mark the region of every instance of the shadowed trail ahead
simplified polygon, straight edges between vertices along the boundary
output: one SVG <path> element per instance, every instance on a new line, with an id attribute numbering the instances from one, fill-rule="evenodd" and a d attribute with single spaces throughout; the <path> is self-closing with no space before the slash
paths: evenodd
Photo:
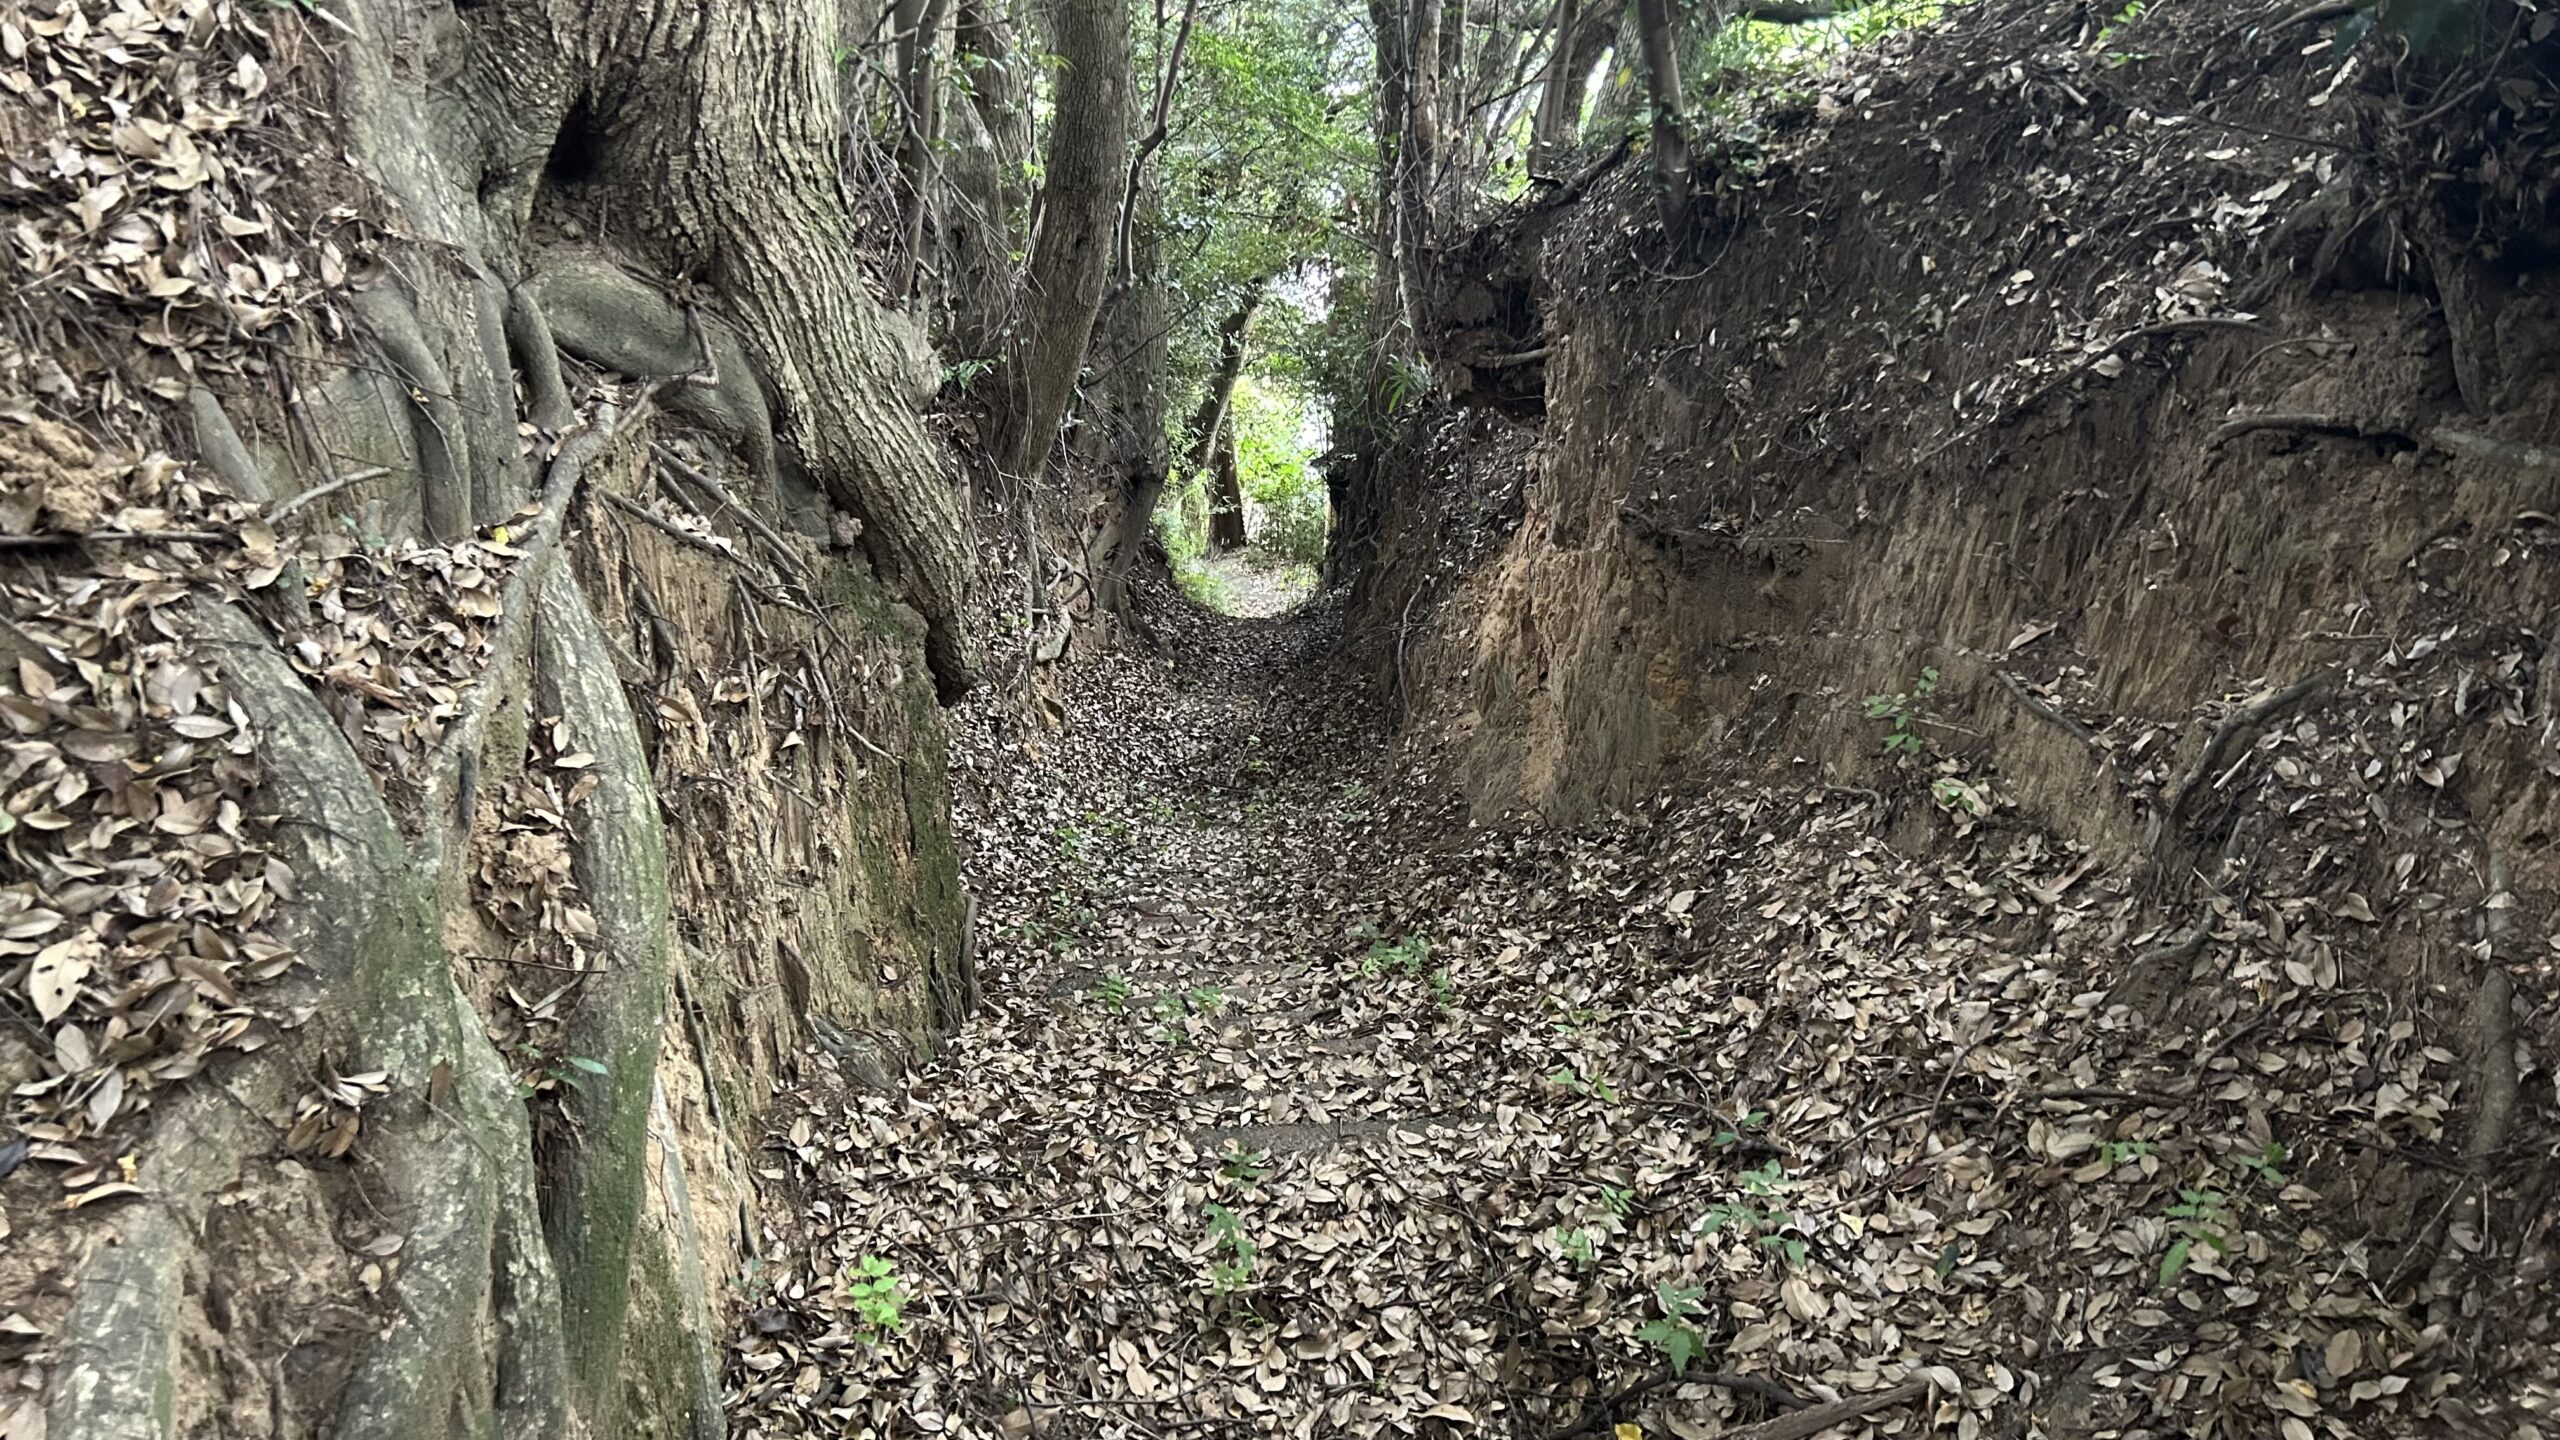
<path id="1" fill-rule="evenodd" d="M 813 1085 L 776 1163 L 803 1200 L 796 1228 L 772 1234 L 730 1383 L 747 1433 L 1018 1436 L 1337 1435 L 1808 1435 L 1837 1419 L 1844 1434 L 2002 1433 L 2031 1418 L 2056 1434 L 2195 1404 L 2178 1366 L 2251 1366 L 2287 1331 L 2237 1330 L 2194 1296 L 2273 1295 L 2351 1335 L 2367 1302 L 2352 1274 L 2279 1236 L 2303 1201 L 2275 1163 L 2244 1175 L 2178 1137 L 2254 1134 L 2244 1071 L 2200 1094 L 2192 1058 L 2134 1044 L 2075 955 L 2130 906 L 2067 847 L 2023 828 L 1909 859 L 1886 846 L 1877 796 L 1738 784 L 1580 829 L 1472 827 L 1447 800 L 1388 789 L 1381 727 L 1328 667 L 1334 612 L 1319 605 L 1279 621 L 1199 618 L 1167 660 L 1112 659 L 1083 673 L 1058 733 L 968 732 L 958 766 L 981 916 L 984 1011 L 892 1094 Z M 2212 1172 L 2212 1217 L 2176 1219 L 2182 1167 Z"/>

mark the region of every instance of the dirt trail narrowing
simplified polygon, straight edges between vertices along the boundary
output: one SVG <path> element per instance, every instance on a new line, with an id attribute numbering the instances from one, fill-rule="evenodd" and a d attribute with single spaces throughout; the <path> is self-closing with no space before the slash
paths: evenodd
<path id="1" fill-rule="evenodd" d="M 2276 1027 L 2148 1025 L 2108 999 L 2108 965 L 2150 941 L 2135 888 L 2037 829 L 1995 826 L 1906 856 L 1882 839 L 1894 801 L 1825 788 L 1736 787 L 1570 832 L 1476 828 L 1420 789 L 1389 792 L 1377 732 L 1327 671 L 1331 611 L 1278 622 L 1200 621 L 1179 662 L 1108 660 L 1086 673 L 1060 733 L 1027 738 L 978 729 L 967 745 L 987 1010 L 896 1093 L 813 1093 L 780 1145 L 803 1223 L 769 1238 L 732 1374 L 734 1413 L 770 1434 L 1057 1436 L 1570 1434 L 1731 1435 L 1797 1407 L 1894 1397 L 1842 1433 L 1909 1434 L 1933 1415 L 1955 1435 L 2228 1422 L 2272 1434 L 2285 1417 L 2393 1426 L 2449 1390 L 2455 1357 L 2371 1293 L 2400 1257 L 2367 1232 L 2332 1164 L 2448 1109 L 2446 1066 Z M 2266 1103 L 2262 1075 L 2389 1065 L 2396 1107 L 2312 1123 Z M 2512 1355 L 2470 1353 L 2458 1402 L 2487 1414 L 2529 1384 Z M 895 1329 L 861 1289 L 865 1272 L 899 1297 Z"/>

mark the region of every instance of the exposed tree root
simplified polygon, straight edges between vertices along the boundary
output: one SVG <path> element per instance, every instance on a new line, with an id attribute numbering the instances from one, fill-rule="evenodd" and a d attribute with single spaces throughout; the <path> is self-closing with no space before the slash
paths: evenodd
<path id="1" fill-rule="evenodd" d="M 2153 847 L 2155 858 L 2163 857 L 2195 796 L 2227 759 L 2234 745 L 2259 728 L 2322 695 L 2335 679 L 2329 671 L 2321 671 L 2280 689 L 2262 693 L 2234 709 L 2219 722 L 2200 755 L 2179 783 L 2172 789 L 2154 822 Z"/>

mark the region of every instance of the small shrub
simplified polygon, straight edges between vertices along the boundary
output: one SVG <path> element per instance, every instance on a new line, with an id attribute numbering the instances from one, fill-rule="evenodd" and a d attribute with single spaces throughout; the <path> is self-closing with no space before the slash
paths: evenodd
<path id="1" fill-rule="evenodd" d="M 2158 1281 L 2163 1287 L 2174 1281 L 2189 1264 L 2194 1247 L 2200 1243 L 2218 1251 L 2228 1250 L 2227 1230 L 2231 1225 L 2227 1195 L 2212 1189 L 2181 1189 L 2179 1201 L 2164 1212 L 2172 1239 L 2159 1266 Z"/>
<path id="2" fill-rule="evenodd" d="M 1230 1293 L 1250 1283 L 1258 1261 L 1258 1248 L 1245 1232 L 1239 1219 L 1229 1207 L 1212 1202 L 1203 1207 L 1213 1254 L 1209 1271 L 1213 1287 L 1221 1293 Z"/>
<path id="3" fill-rule="evenodd" d="M 1703 1287 L 1675 1287 L 1664 1284 L 1657 1287 L 1656 1297 L 1662 1312 L 1660 1317 L 1639 1329 L 1637 1338 L 1662 1354 L 1676 1376 L 1685 1374 L 1686 1367 L 1704 1355 L 1707 1348 L 1705 1337 L 1692 1322 L 1702 1313 L 1699 1302 L 1704 1293 Z"/>
<path id="4" fill-rule="evenodd" d="M 839 1271 L 839 1289 L 861 1324 L 860 1339 L 872 1345 L 903 1328 L 904 1283 L 888 1260 L 866 1253 L 850 1271 Z"/>
<path id="5" fill-rule="evenodd" d="M 1907 759 L 1918 759 L 1927 747 L 1914 727 L 1921 719 L 1924 706 L 1939 684 L 1940 672 L 1936 666 L 1925 667 L 1910 689 L 1902 692 L 1875 694 L 1865 697 L 1865 718 L 1886 722 L 1888 728 L 1882 746 L 1890 754 Z"/>

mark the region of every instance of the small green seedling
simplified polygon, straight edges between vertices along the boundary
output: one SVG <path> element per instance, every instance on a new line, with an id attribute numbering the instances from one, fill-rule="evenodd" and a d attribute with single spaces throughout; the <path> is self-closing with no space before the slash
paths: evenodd
<path id="1" fill-rule="evenodd" d="M 861 1340 L 872 1345 L 903 1329 L 904 1283 L 888 1260 L 866 1253 L 849 1272 L 839 1272 L 840 1289 L 861 1324 Z"/>
<path id="2" fill-rule="evenodd" d="M 2102 1141 L 2098 1148 L 2098 1159 L 2110 1170 L 2125 1164 L 2151 1156 L 2156 1148 L 2152 1141 L 2141 1140 L 2124 1141 Z"/>
<path id="3" fill-rule="evenodd" d="M 1882 744 L 1888 753 L 1908 759 L 1918 759 L 1925 750 L 1925 744 L 1915 729 L 1925 702 L 1939 684 L 1940 673 L 1936 666 L 1923 669 L 1911 688 L 1905 692 L 1876 694 L 1866 697 L 1865 718 L 1887 722 L 1889 728 Z"/>
<path id="4" fill-rule="evenodd" d="M 1213 1286 L 1222 1294 L 1238 1290 L 1251 1281 L 1257 1261 L 1259 1249 L 1245 1232 L 1239 1219 L 1229 1207 L 1212 1202 L 1204 1207 L 1208 1235 L 1213 1248 L 1210 1275 Z"/>
<path id="5" fill-rule="evenodd" d="M 1736 1178 L 1748 1198 L 1717 1203 L 1706 1207 L 1695 1227 L 1701 1233 L 1713 1234 L 1729 1230 L 1748 1239 L 1761 1248 L 1783 1256 L 1789 1267 L 1802 1268 L 1810 1251 L 1804 1239 L 1782 1232 L 1793 1217 L 1790 1211 L 1774 1203 L 1775 1198 L 1801 1183 L 1785 1179 L 1776 1159 L 1754 1170 L 1744 1172 Z"/>
<path id="6" fill-rule="evenodd" d="M 1230 1142 L 1229 1149 L 1220 1156 L 1222 1177 L 1250 1188 L 1257 1186 L 1270 1169 L 1268 1151 L 1245 1151 L 1236 1143 Z"/>
<path id="7" fill-rule="evenodd" d="M 2280 1141 L 2270 1140 L 2262 1150 L 2254 1154 L 2231 1156 L 2229 1162 L 2270 1187 L 2280 1188 L 2286 1183 L 2286 1177 L 2281 1167 L 2289 1161 L 2289 1151 Z"/>
<path id="8" fill-rule="evenodd" d="M 584 1056 L 569 1056 L 550 1061 L 543 1061 L 536 1050 L 524 1046 L 523 1053 L 536 1061 L 531 1074 L 516 1081 L 517 1099 L 524 1100 L 565 1086 L 585 1094 L 588 1077 L 602 1077 L 610 1072 L 603 1062 Z"/>
<path id="9" fill-rule="evenodd" d="M 1574 1093 L 1599 1100 L 1606 1104 L 1616 1104 L 1620 1096 L 1605 1076 L 1586 1076 L 1578 1070 L 1569 1066 L 1560 1068 L 1546 1077 L 1550 1082 Z"/>
<path id="10" fill-rule="evenodd" d="M 1102 1006 L 1112 1014 L 1124 1014 L 1134 992 L 1131 983 L 1119 973 L 1113 972 L 1105 976 L 1096 988 L 1095 993 Z"/>
<path id="11" fill-rule="evenodd" d="M 1388 974 L 1420 975 L 1432 949 L 1426 936 L 1408 934 L 1391 944 L 1382 940 L 1372 941 L 1361 966 L 1364 977 L 1374 979 Z"/>
<path id="12" fill-rule="evenodd" d="M 1704 1293 L 1703 1287 L 1675 1287 L 1665 1284 L 1657 1287 L 1656 1295 L 1662 1316 L 1638 1330 L 1638 1338 L 1662 1353 L 1675 1376 L 1685 1374 L 1686 1367 L 1704 1355 L 1707 1348 L 1705 1338 L 1692 1321 L 1701 1314 L 1699 1302 Z"/>
<path id="13" fill-rule="evenodd" d="M 1733 1126 L 1717 1130 L 1709 1142 L 1716 1147 L 1730 1147 L 1741 1142 L 1744 1131 L 1753 1130 L 1766 1126 L 1770 1114 L 1764 1109 L 1752 1109 L 1744 1114 Z"/>
<path id="14" fill-rule="evenodd" d="M 1570 1228 L 1560 1225 L 1552 1231 L 1552 1236 L 1562 1253 L 1574 1263 L 1586 1266 L 1594 1262 L 1596 1255 L 1596 1241 L 1587 1229 L 1579 1227 Z"/>
<path id="15" fill-rule="evenodd" d="M 2173 1238 L 2161 1261 L 2158 1276 L 2160 1285 L 2169 1285 L 2188 1266 L 2194 1246 L 2200 1243 L 2220 1252 L 2229 1246 L 2224 1232 L 2229 1228 L 2228 1197 L 2216 1190 L 2181 1189 L 2179 1202 L 2164 1211 Z"/>

